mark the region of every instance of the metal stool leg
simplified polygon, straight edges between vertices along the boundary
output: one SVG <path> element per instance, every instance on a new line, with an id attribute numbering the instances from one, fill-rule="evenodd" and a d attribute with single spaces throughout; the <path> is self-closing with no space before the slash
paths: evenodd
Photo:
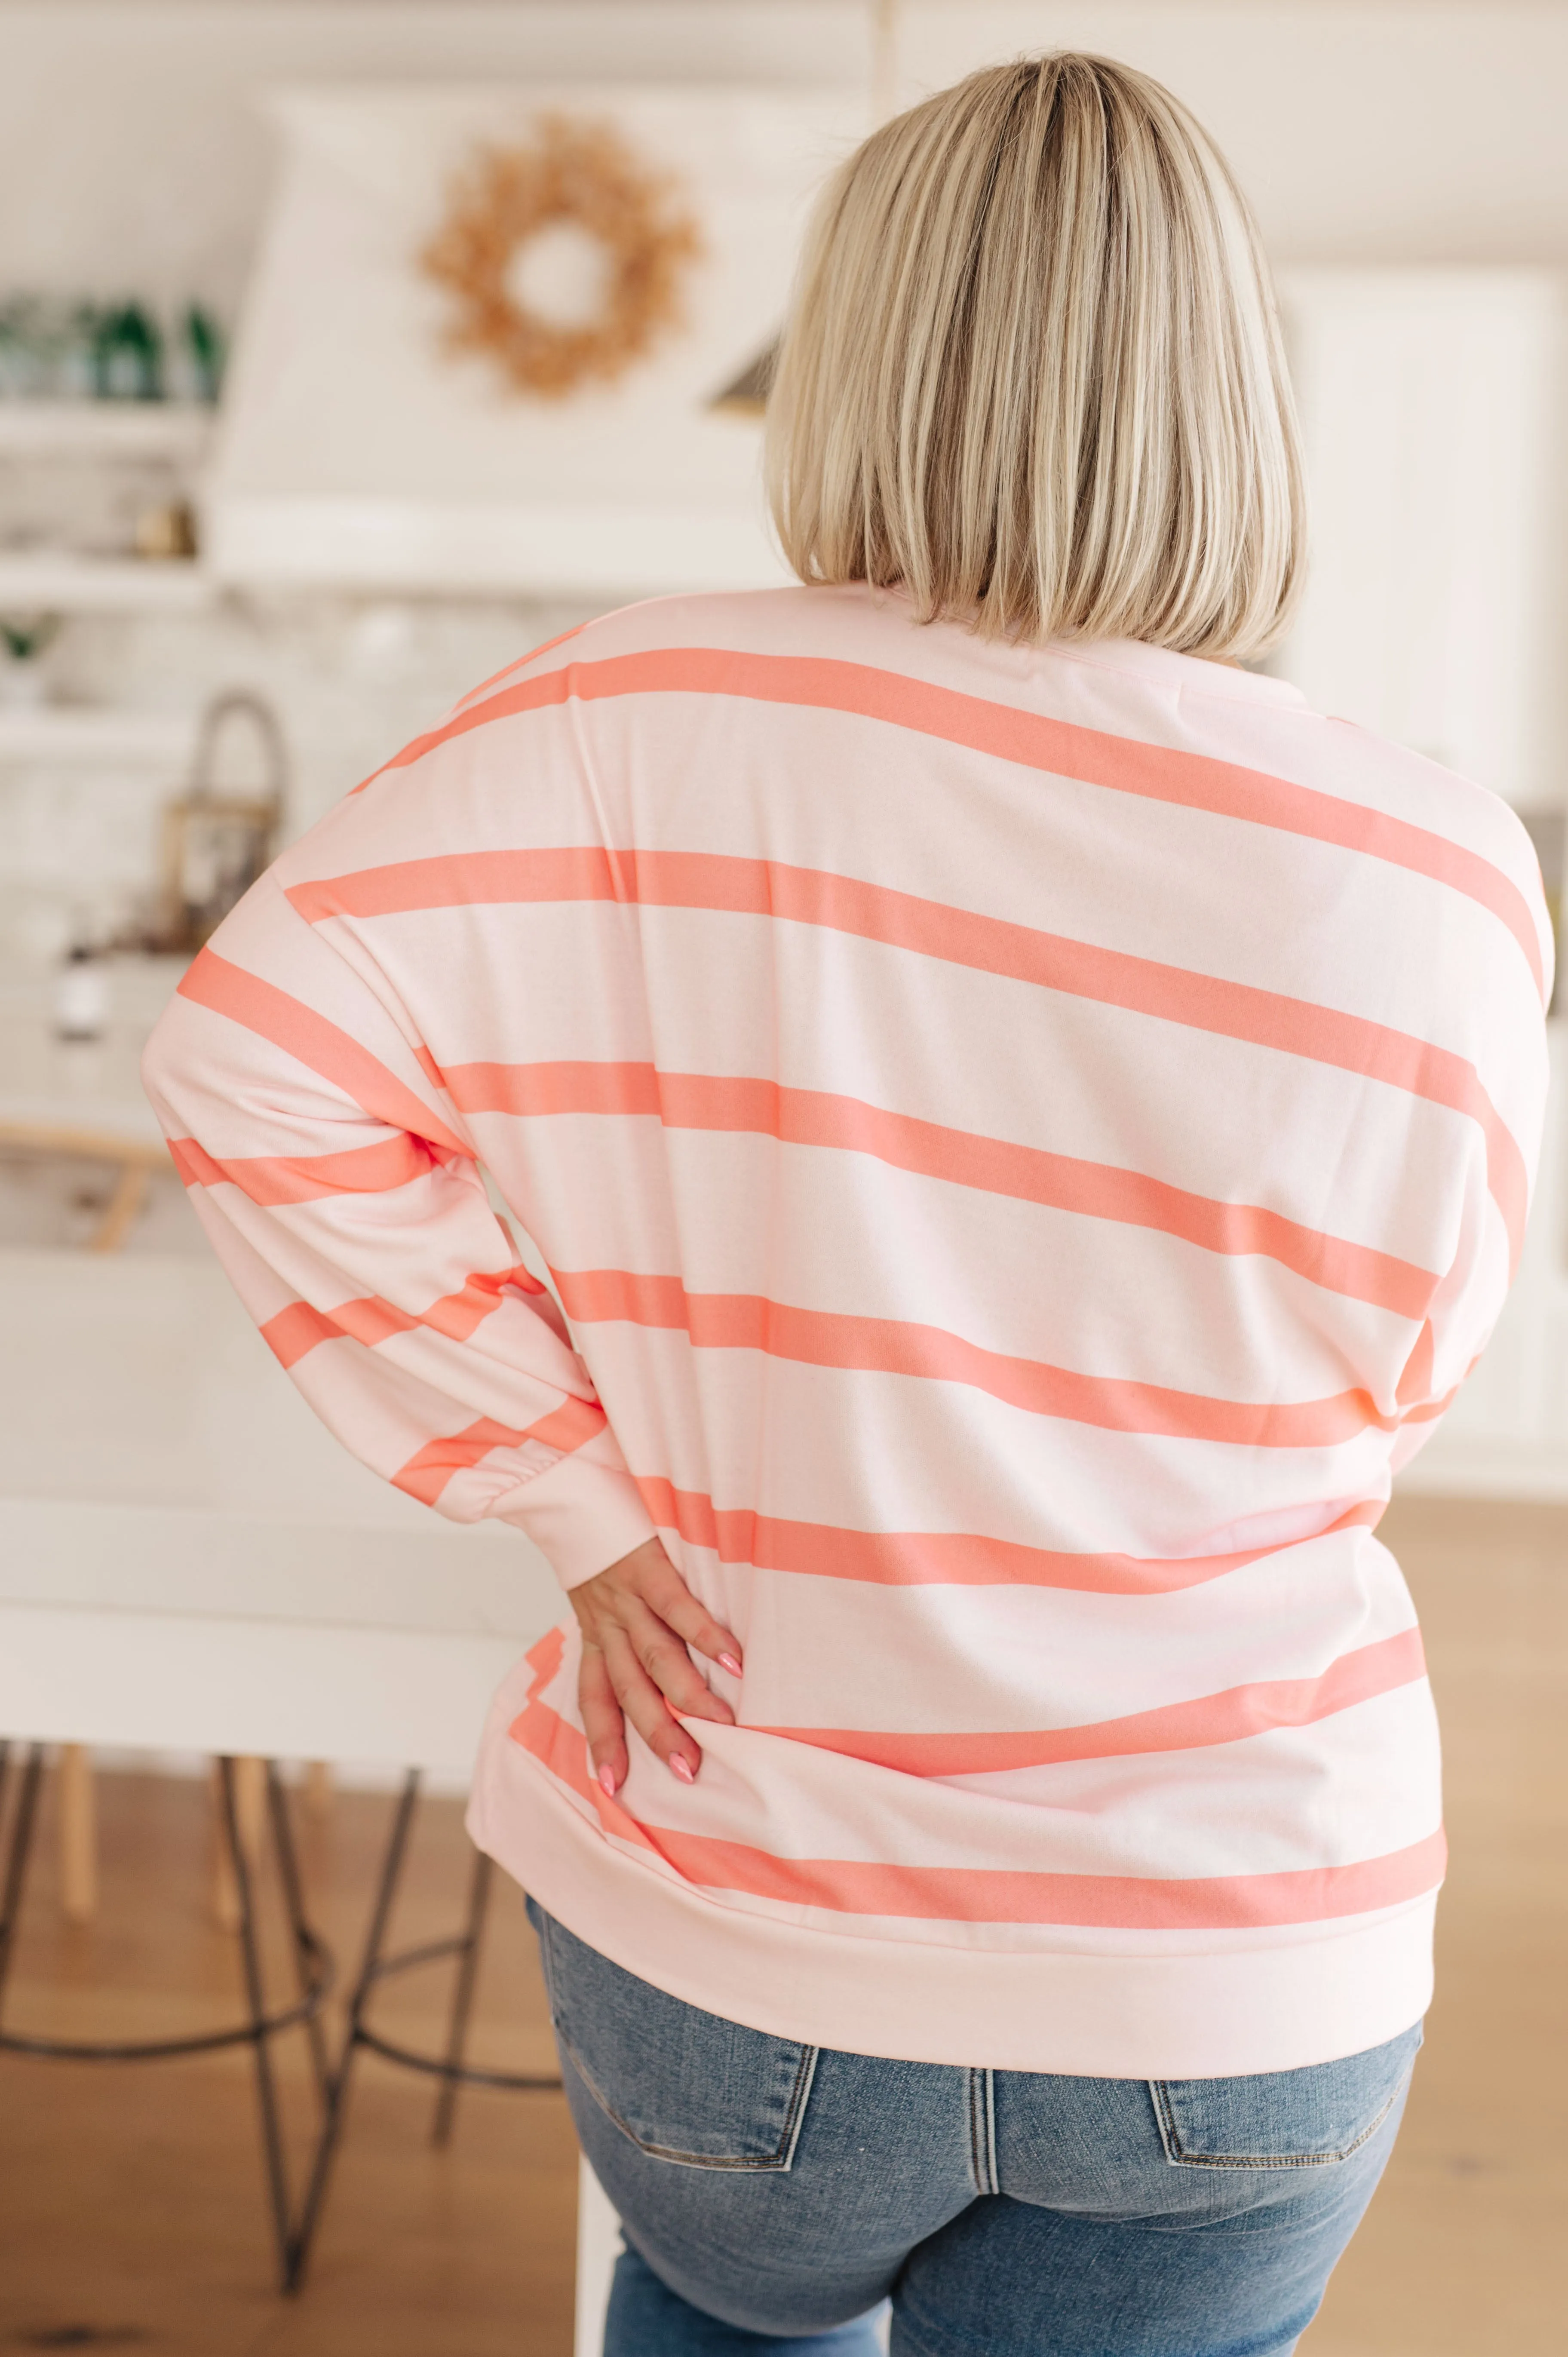
<path id="1" fill-rule="evenodd" d="M 255 1916 L 252 1877 L 241 1826 L 233 1758 L 223 1756 L 219 1762 L 223 1816 L 239 1901 L 240 1929 L 264 2154 L 282 2286 L 289 2287 L 293 2250 L 289 2196 L 275 2083 L 273 2071 L 265 1999 Z"/>
<path id="2" fill-rule="evenodd" d="M 266 2175 L 282 2286 L 292 2288 L 295 2242 L 271 2040 L 287 2029 L 306 2027 L 325 2111 L 328 2077 L 317 2014 L 332 1986 L 332 1956 L 307 1922 L 285 1794 L 272 1762 L 251 1779 L 257 1796 L 270 1790 L 272 1824 L 295 1949 L 298 1996 L 267 2011 L 257 1918 L 257 1849 L 244 1831 L 244 1797 L 232 1758 L 219 1760 L 220 1829 L 233 1878 L 247 2002 L 245 2017 L 237 2026 L 157 2040 L 64 2040 L 0 2027 L 0 2051 L 96 2063 L 175 2060 L 249 2044 L 254 2059 Z M 0 2003 L 4 1996 L 35 1831 L 46 1746 L 31 1745 L 15 1805 L 0 1881 Z M 0 1820 L 13 1770 L 11 1745 L 0 1738 Z"/>
<path id="3" fill-rule="evenodd" d="M 285 2287 L 292 2292 L 301 2288 L 317 2230 L 328 2184 L 345 2122 L 352 2065 L 362 2037 L 363 2015 L 381 1963 L 392 1910 L 402 1875 L 413 1813 L 421 1785 L 421 1770 L 410 1768 L 406 1774 L 390 1834 L 360 1966 L 350 1997 L 347 2025 L 338 2066 L 328 2081 L 326 2110 L 311 2175 L 293 2240 Z"/>
<path id="4" fill-rule="evenodd" d="M 485 1853 L 476 1849 L 471 1878 L 469 1901 L 466 1922 L 457 1948 L 460 1963 L 454 1991 L 443 2082 L 436 2100 L 431 2139 L 436 2147 L 445 2147 L 450 2139 L 458 2090 L 462 2081 L 465 2050 L 491 1878 L 492 1861 Z"/>
<path id="5" fill-rule="evenodd" d="M 265 1762 L 266 1790 L 274 1846 L 295 1955 L 297 1978 L 302 1998 L 311 1987 L 316 1961 L 316 1941 L 305 1913 L 303 1892 L 287 1798 L 274 1760 Z M 306 2023 L 318 2096 L 324 2107 L 328 2100 L 330 2074 L 323 2027 L 318 2012 L 311 2010 Z"/>
<path id="6" fill-rule="evenodd" d="M 31 1745 L 17 1796 L 0 1899 L 0 2003 L 3 1997 L 13 1953 L 16 1929 L 29 1859 L 44 1762 L 44 1746 L 38 1742 Z M 9 1777 L 11 1746 L 0 1744 L 0 1806 L 4 1803 L 5 1786 Z"/>

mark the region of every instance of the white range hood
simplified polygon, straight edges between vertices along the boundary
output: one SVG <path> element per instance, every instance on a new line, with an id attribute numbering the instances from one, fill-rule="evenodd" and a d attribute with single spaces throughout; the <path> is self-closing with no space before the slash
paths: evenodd
<path id="1" fill-rule="evenodd" d="M 307 585 L 408 592 L 643 595 L 766 584 L 782 576 L 763 518 L 757 421 L 711 405 L 777 333 L 811 193 L 864 127 L 860 109 L 833 93 L 805 99 L 761 91 L 544 85 L 424 90 L 339 88 L 281 93 L 270 102 L 285 142 L 278 185 L 240 328 L 205 504 L 205 556 L 218 579 L 238 585 Z M 525 145 L 545 113 L 610 125 L 656 171 L 668 174 L 703 242 L 683 283 L 683 318 L 613 385 L 552 401 L 511 391 L 494 361 L 443 348 L 453 298 L 420 270 L 419 255 L 441 222 L 455 178 L 482 148 Z"/>

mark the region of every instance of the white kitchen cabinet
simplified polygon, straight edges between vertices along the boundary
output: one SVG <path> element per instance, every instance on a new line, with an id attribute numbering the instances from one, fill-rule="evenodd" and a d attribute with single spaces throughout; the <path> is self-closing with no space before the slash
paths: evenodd
<path id="1" fill-rule="evenodd" d="M 1302 421 L 1311 511 L 1311 563 L 1306 590 L 1288 642 L 1271 666 L 1301 686 L 1313 705 L 1410 745 L 1502 794 L 1549 838 L 1568 794 L 1568 670 L 1560 652 L 1568 626 L 1563 492 L 1568 423 L 1563 278 L 1542 269 L 1299 269 L 1282 274 L 1281 296 Z M 1401 1489 L 1568 1499 L 1568 1023 L 1552 1022 L 1553 1085 L 1534 1211 L 1516 1286 L 1481 1364 L 1402 1482 Z"/>

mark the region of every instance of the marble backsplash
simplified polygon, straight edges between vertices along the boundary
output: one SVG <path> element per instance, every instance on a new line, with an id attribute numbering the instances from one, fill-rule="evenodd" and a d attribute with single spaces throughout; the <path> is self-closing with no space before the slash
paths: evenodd
<path id="1" fill-rule="evenodd" d="M 430 600 L 406 603 L 292 595 L 285 599 L 228 597 L 195 616 L 72 616 L 45 658 L 48 697 L 60 709 L 132 712 L 190 720 L 214 694 L 241 687 L 262 695 L 276 713 L 288 751 L 285 834 L 295 836 L 409 737 L 433 724 L 464 692 L 585 616 L 584 606 Z M 188 782 L 178 759 L 79 755 L 47 758 L 6 748 L 0 732 L 0 958 L 32 963 L 58 956 L 73 932 L 103 938 L 129 922 L 157 884 L 163 807 Z M 236 791 L 253 781 L 238 768 L 244 748 L 235 748 L 235 773 L 220 780 Z"/>

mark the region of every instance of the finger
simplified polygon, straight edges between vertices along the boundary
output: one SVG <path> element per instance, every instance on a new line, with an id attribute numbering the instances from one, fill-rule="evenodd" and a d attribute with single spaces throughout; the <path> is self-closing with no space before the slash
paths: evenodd
<path id="1" fill-rule="evenodd" d="M 619 1625 L 644 1671 L 673 1710 L 728 1726 L 734 1724 L 734 1714 L 728 1704 L 711 1691 L 677 1632 L 637 1598 L 629 1597 L 623 1601 Z"/>
<path id="2" fill-rule="evenodd" d="M 573 1590 L 571 1598 L 582 1627 L 585 1652 L 596 1647 L 602 1650 L 612 1635 L 624 1638 L 660 1691 L 668 1694 L 671 1705 L 691 1716 L 733 1725 L 735 1717 L 727 1703 L 713 1695 L 680 1638 L 643 1604 L 639 1597 L 620 1583 L 623 1570 L 618 1566 Z"/>
<path id="3" fill-rule="evenodd" d="M 660 1545 L 657 1560 L 639 1564 L 634 1590 L 652 1611 L 676 1631 L 681 1640 L 738 1677 L 742 1673 L 742 1656 L 738 1640 L 696 1598 Z"/>
<path id="4" fill-rule="evenodd" d="M 703 1755 L 695 1740 L 671 1717 L 661 1694 L 644 1670 L 624 1631 L 607 1631 L 604 1656 L 615 1695 L 625 1715 L 649 1749 L 685 1782 L 694 1780 Z"/>
<path id="5" fill-rule="evenodd" d="M 584 1645 L 579 1674 L 578 1705 L 596 1781 L 612 1799 L 625 1780 L 629 1764 L 624 1738 L 624 1716 L 615 1695 L 603 1652 L 596 1645 Z"/>

